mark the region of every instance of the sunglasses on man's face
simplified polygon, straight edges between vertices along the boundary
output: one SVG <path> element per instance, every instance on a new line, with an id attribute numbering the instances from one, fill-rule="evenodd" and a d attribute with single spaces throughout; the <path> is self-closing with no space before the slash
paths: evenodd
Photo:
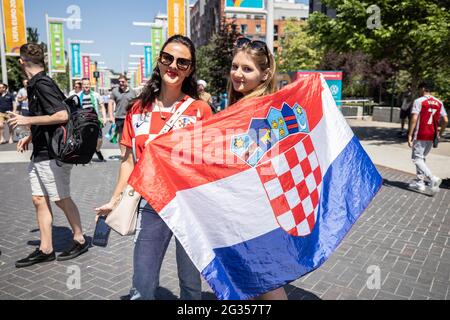
<path id="1" fill-rule="evenodd" d="M 159 59 L 159 62 L 165 66 L 169 66 L 174 62 L 175 58 L 174 56 L 166 52 L 161 52 Z M 192 61 L 188 59 L 184 58 L 177 58 L 176 61 L 176 65 L 179 70 L 184 71 L 188 70 L 192 63 Z"/>
<path id="2" fill-rule="evenodd" d="M 248 38 L 242 37 L 237 40 L 235 46 L 237 48 L 242 48 L 247 46 L 254 50 L 258 51 L 263 50 L 268 60 L 269 65 L 270 65 L 270 61 L 269 52 L 266 43 L 262 41 L 258 40 L 252 40 Z"/>

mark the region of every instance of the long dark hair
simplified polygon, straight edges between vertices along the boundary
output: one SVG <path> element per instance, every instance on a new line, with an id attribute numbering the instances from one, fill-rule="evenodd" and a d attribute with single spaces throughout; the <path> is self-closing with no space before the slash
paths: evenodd
<path id="1" fill-rule="evenodd" d="M 183 82 L 181 90 L 183 93 L 195 99 L 198 99 L 197 83 L 195 75 L 196 69 L 196 51 L 193 42 L 187 37 L 180 35 L 175 35 L 166 40 L 161 50 L 161 53 L 169 43 L 179 43 L 185 46 L 189 49 L 191 56 L 191 73 Z M 143 112 L 146 108 L 151 106 L 155 101 L 161 89 L 162 79 L 158 64 L 154 69 L 150 80 L 145 85 L 140 95 L 129 104 L 127 111 L 130 110 L 136 101 L 140 101 L 141 112 Z"/>

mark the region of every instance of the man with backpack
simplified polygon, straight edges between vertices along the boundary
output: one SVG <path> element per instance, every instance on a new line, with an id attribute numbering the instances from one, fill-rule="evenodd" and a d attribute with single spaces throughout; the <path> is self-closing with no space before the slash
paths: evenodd
<path id="1" fill-rule="evenodd" d="M 82 229 L 80 215 L 77 207 L 70 195 L 70 179 L 72 164 L 57 163 L 49 149 L 51 140 L 58 126 L 69 121 L 68 111 L 63 101 L 65 99 L 64 95 L 51 78 L 45 74 L 44 65 L 44 53 L 40 45 L 29 43 L 21 46 L 19 63 L 29 80 L 28 94 L 30 117 L 13 114 L 8 122 L 12 127 L 23 126 L 31 126 L 31 135 L 20 140 L 17 146 L 18 153 L 28 150 L 29 142 L 33 143 L 32 159 L 28 169 L 32 192 L 32 197 L 36 212 L 40 234 L 40 246 L 27 257 L 16 262 L 16 268 L 26 267 L 38 263 L 53 261 L 56 258 L 52 241 L 52 212 L 50 201 L 55 202 L 57 206 L 63 210 L 73 230 L 73 242 L 69 248 L 57 257 L 58 262 L 75 258 L 88 250 L 88 244 L 84 237 Z"/>

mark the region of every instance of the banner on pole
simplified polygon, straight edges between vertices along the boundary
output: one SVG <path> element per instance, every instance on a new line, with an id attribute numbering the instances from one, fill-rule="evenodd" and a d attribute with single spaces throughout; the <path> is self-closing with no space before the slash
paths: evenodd
<path id="1" fill-rule="evenodd" d="M 139 84 L 144 84 L 146 81 L 147 80 L 145 70 L 145 60 L 146 59 L 142 58 L 140 60 L 139 68 L 140 67 L 139 71 L 141 74 L 141 83 Z"/>
<path id="2" fill-rule="evenodd" d="M 49 22 L 50 41 L 51 55 L 51 68 L 52 72 L 58 72 L 62 73 L 66 72 L 65 67 L 65 58 L 64 45 L 63 22 Z"/>
<path id="3" fill-rule="evenodd" d="M 82 71 L 81 64 L 82 66 L 81 55 L 81 45 L 78 43 L 71 43 L 71 58 L 72 56 L 71 66 L 72 78 L 77 79 L 81 78 L 82 76 Z"/>
<path id="4" fill-rule="evenodd" d="M 94 78 L 94 72 L 97 71 L 96 68 L 95 62 L 91 61 L 90 66 L 90 75 L 89 79 L 90 77 L 91 86 L 96 86 L 96 82 L 97 83 L 95 76 Z"/>
<path id="5" fill-rule="evenodd" d="M 163 44 L 163 28 L 161 27 L 152 27 L 151 30 L 151 36 L 152 58 L 152 62 L 154 66 L 156 64 L 156 60 L 158 57 Z"/>
<path id="6" fill-rule="evenodd" d="M 12 55 L 18 55 L 21 53 L 19 51 L 21 46 L 27 43 L 26 26 L 25 13 L 24 0 L 2 0 L 3 15 L 5 38 L 5 45 L 6 53 Z"/>
<path id="7" fill-rule="evenodd" d="M 329 87 L 336 104 L 340 108 L 342 105 L 342 91 L 343 71 L 331 71 L 309 70 L 301 70 L 303 71 L 298 71 L 296 75 L 296 79 L 306 78 L 313 74 L 317 73 L 322 74 Z"/>
<path id="8" fill-rule="evenodd" d="M 88 56 L 84 56 L 82 57 L 83 67 L 83 78 L 89 78 L 90 80 L 91 70 L 91 66 L 90 57 Z"/>
<path id="9" fill-rule="evenodd" d="M 177 34 L 186 35 L 185 20 L 185 7 L 186 5 L 185 0 L 168 0 L 167 4 L 168 6 L 168 36 L 176 35 Z"/>
<path id="10" fill-rule="evenodd" d="M 141 65 L 142 66 L 141 62 L 139 62 L 138 69 L 136 71 L 137 77 L 136 86 L 140 86 L 142 82 L 142 75 L 141 71 L 142 69 Z"/>
<path id="11" fill-rule="evenodd" d="M 145 46 L 144 49 L 145 69 L 144 78 L 148 79 L 147 80 L 151 78 L 153 68 L 152 61 L 152 50 L 151 46 Z"/>

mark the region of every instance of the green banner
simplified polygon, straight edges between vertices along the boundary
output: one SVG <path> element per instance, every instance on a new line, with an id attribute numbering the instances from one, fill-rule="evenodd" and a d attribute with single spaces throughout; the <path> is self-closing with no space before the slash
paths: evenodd
<path id="1" fill-rule="evenodd" d="M 153 61 L 152 65 L 156 67 L 156 62 L 159 56 L 163 43 L 163 28 L 161 27 L 152 27 L 151 30 L 151 37 L 152 55 Z"/>
<path id="2" fill-rule="evenodd" d="M 63 27 L 63 22 L 50 22 L 49 25 L 50 40 L 51 52 L 51 65 L 50 67 L 52 72 L 66 72 L 65 61 L 65 55 Z"/>

